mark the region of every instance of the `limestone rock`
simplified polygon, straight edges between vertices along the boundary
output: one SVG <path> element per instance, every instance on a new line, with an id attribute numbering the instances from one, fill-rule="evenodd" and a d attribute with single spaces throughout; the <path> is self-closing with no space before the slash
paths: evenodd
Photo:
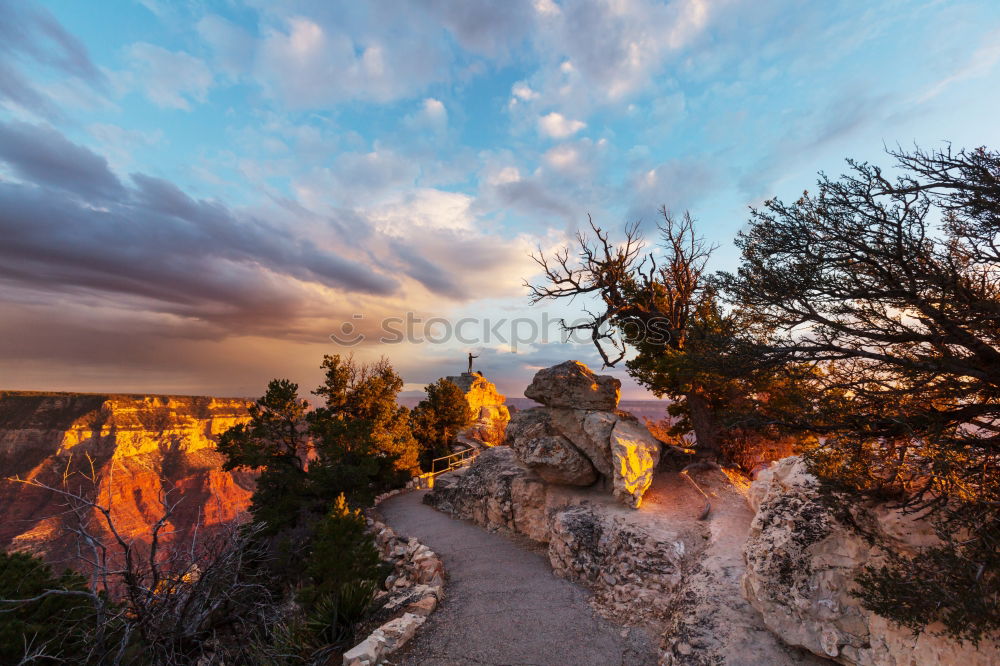
<path id="1" fill-rule="evenodd" d="M 559 431 L 553 423 L 550 411 L 544 408 L 535 408 L 518 412 L 508 426 L 507 441 L 522 462 L 546 481 L 557 484 L 586 486 L 592 484 L 598 477 L 590 460 L 565 437 Z"/>
<path id="2" fill-rule="evenodd" d="M 651 434 L 647 428 L 632 418 L 619 418 L 613 427 L 610 438 L 610 451 L 613 467 L 612 479 L 614 496 L 635 509 L 640 505 L 644 494 L 651 484 L 660 457 L 661 445 Z"/>
<path id="3" fill-rule="evenodd" d="M 527 397 L 549 407 L 560 407 L 610 411 L 617 407 L 620 396 L 620 381 L 610 376 L 598 376 L 584 364 L 577 361 L 567 361 L 539 371 L 523 394 Z"/>
<path id="4" fill-rule="evenodd" d="M 614 412 L 584 410 L 564 408 L 550 408 L 552 422 L 557 430 L 587 456 L 601 476 L 611 479 L 613 468 L 610 447 L 611 432 L 618 417 Z"/>
<path id="5" fill-rule="evenodd" d="M 856 531 L 839 520 L 832 510 L 818 499 L 818 484 L 798 457 L 784 459 L 761 473 L 750 489 L 750 501 L 756 512 L 745 547 L 746 571 L 741 582 L 745 596 L 762 615 L 768 628 L 786 642 L 845 664 L 896 666 L 903 664 L 959 664 L 977 666 L 1000 663 L 1000 642 L 986 639 L 977 647 L 937 635 L 938 627 L 930 627 L 916 636 L 867 610 L 851 594 L 856 573 L 867 564 L 878 564 L 885 555 L 880 546 L 871 544 Z M 876 535 L 875 544 L 910 553 L 934 542 L 930 526 L 911 516 L 903 517 L 885 506 L 850 506 L 851 519 Z"/>
<path id="6" fill-rule="evenodd" d="M 469 468 L 441 475 L 436 481 L 433 490 L 424 497 L 425 503 L 447 513 L 473 521 L 487 528 L 504 528 L 523 533 L 538 541 L 548 540 L 545 519 L 547 496 L 547 484 L 534 473 L 521 464 L 512 450 L 506 446 L 496 446 L 483 451 Z"/>
<path id="7" fill-rule="evenodd" d="M 612 377 L 597 375 L 577 361 L 569 361 L 538 372 L 524 394 L 541 402 L 546 406 L 520 411 L 508 425 L 506 442 L 517 454 L 521 461 L 547 482 L 570 485 L 590 485 L 600 476 L 618 499 L 630 507 L 637 508 L 650 484 L 660 456 L 660 443 L 629 413 L 616 411 L 620 383 Z"/>
<path id="8" fill-rule="evenodd" d="M 505 403 L 506 397 L 498 392 L 495 385 L 479 373 L 464 373 L 457 376 L 448 376 L 447 380 L 457 385 L 464 392 L 475 420 L 473 424 L 456 435 L 456 442 L 463 448 L 470 447 L 478 449 L 495 445 L 503 441 L 505 428 L 510 418 L 509 410 Z"/>

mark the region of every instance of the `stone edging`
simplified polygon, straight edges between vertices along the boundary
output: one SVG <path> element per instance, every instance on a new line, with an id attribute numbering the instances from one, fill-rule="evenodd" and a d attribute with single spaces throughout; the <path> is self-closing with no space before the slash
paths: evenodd
<path id="1" fill-rule="evenodd" d="M 415 538 L 404 539 L 382 521 L 377 509 L 382 501 L 413 489 L 406 488 L 391 491 L 377 496 L 373 505 L 366 513 L 369 531 L 374 535 L 375 545 L 383 560 L 392 562 L 395 571 L 385 581 L 386 590 L 379 595 L 390 597 L 383 608 L 394 615 L 401 611 L 400 615 L 378 627 L 366 638 L 343 655 L 343 666 L 375 666 L 411 639 L 430 613 L 434 611 L 444 595 L 444 567 L 439 557 Z"/>

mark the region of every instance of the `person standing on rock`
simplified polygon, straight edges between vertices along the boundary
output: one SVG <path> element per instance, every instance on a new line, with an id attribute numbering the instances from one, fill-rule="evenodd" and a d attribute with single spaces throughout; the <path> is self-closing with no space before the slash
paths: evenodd
<path id="1" fill-rule="evenodd" d="M 468 355 L 468 374 L 472 374 L 473 370 L 473 360 L 479 357 L 478 355 L 474 355 L 470 352 Z"/>

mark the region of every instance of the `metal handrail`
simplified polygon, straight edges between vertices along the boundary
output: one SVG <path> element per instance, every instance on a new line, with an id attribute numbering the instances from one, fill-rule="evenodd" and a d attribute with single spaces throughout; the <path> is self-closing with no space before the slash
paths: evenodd
<path id="1" fill-rule="evenodd" d="M 430 474 L 434 476 L 450 471 L 464 467 L 471 463 L 478 454 L 478 450 L 473 447 L 470 447 L 461 451 L 432 460 L 432 468 Z M 446 462 L 439 468 L 438 463 L 442 461 Z"/>

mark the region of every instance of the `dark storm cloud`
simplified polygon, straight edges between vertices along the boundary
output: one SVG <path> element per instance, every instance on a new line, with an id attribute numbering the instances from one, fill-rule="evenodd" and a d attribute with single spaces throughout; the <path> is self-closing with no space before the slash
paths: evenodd
<path id="1" fill-rule="evenodd" d="M 125 191 L 119 180 L 111 171 L 106 160 L 87 149 L 71 142 L 54 129 L 19 122 L 5 123 L 0 122 L 0 159 L 8 164 L 18 176 L 26 180 L 87 196 L 106 198 L 122 196 Z"/>
<path id="2" fill-rule="evenodd" d="M 21 124 L 0 125 L 0 160 L 27 183 L 0 182 L 0 276 L 14 286 L 58 293 L 86 290 L 156 301 L 149 309 L 215 323 L 223 331 L 282 333 L 282 328 L 291 329 L 294 315 L 317 305 L 308 303 L 307 291 L 288 277 L 349 292 L 382 295 L 396 292 L 398 280 L 290 234 L 288 229 L 245 215 L 238 215 L 220 203 L 193 199 L 169 181 L 133 173 L 134 187 L 126 187 L 110 172 L 104 159 L 52 130 Z"/>

